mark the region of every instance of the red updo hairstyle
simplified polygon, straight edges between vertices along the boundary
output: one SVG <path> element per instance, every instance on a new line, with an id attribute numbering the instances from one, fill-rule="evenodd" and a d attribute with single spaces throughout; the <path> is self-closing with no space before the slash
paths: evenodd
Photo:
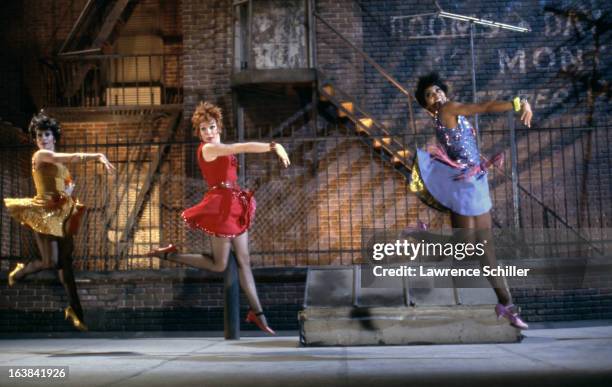
<path id="1" fill-rule="evenodd" d="M 191 120 L 195 135 L 199 137 L 199 131 L 201 122 L 207 122 L 214 119 L 220 132 L 222 131 L 223 127 L 223 117 L 221 109 L 215 105 L 205 101 L 201 101 L 196 108 L 194 112 Z"/>

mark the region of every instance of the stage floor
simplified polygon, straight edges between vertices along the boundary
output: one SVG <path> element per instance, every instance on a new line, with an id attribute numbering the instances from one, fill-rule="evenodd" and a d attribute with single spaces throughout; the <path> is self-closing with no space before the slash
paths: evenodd
<path id="1" fill-rule="evenodd" d="M 612 385 L 612 321 L 565 324 L 561 327 L 533 329 L 525 332 L 525 340 L 517 344 L 360 347 L 305 348 L 298 347 L 298 337 L 294 335 L 270 338 L 260 337 L 244 337 L 238 341 L 228 341 L 203 334 L 173 334 L 180 337 L 105 337 L 53 338 L 5 339 L 0 340 L 0 386 L 18 386 L 47 385 L 78 386 L 281 386 L 291 387 L 306 386 L 473 386 L 582 386 Z M 68 379 L 54 381 L 50 379 L 8 379 L 9 367 L 69 366 Z"/>

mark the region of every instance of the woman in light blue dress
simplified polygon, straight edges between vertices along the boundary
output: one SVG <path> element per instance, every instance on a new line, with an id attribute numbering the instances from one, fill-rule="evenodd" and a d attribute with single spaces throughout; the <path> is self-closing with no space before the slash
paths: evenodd
<path id="1" fill-rule="evenodd" d="M 466 117 L 478 114 L 503 112 L 514 110 L 521 113 L 521 121 L 529 128 L 533 112 L 528 102 L 517 97 L 510 101 L 491 101 L 472 104 L 464 104 L 452 101 L 447 97 L 448 87 L 436 72 L 419 78 L 415 98 L 434 120 L 437 141 L 436 145 L 428 147 L 427 151 L 418 149 L 411 188 L 420 187 L 419 196 L 435 208 L 450 211 L 452 227 L 456 229 L 477 229 L 480 235 L 490 238 L 490 231 L 492 224 L 490 210 L 492 206 L 487 178 L 487 168 L 502 161 L 501 154 L 489 160 L 481 155 L 478 148 L 475 131 Z M 519 317 L 504 277 L 487 277 L 495 291 L 498 301 L 495 309 L 497 316 L 507 318 L 512 325 L 520 329 L 528 329 L 527 324 Z M 482 263 L 494 267 L 496 261 L 492 245 L 487 245 Z"/>

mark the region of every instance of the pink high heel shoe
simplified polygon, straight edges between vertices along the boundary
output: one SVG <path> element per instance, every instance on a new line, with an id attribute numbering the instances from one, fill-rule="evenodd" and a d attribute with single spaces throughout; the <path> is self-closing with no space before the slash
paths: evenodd
<path id="1" fill-rule="evenodd" d="M 503 317 L 509 320 L 511 325 L 519 329 L 524 330 L 528 329 L 528 325 L 519 317 L 518 313 L 513 312 L 511 309 L 516 307 L 512 304 L 505 306 L 499 303 L 495 306 L 495 310 L 498 320 Z"/>
<path id="2" fill-rule="evenodd" d="M 247 314 L 246 321 L 247 322 L 253 323 L 259 328 L 270 335 L 276 335 L 275 331 L 273 330 L 268 326 L 264 324 L 262 320 L 257 316 L 259 316 L 263 314 L 263 312 L 256 313 L 252 310 L 249 310 Z"/>

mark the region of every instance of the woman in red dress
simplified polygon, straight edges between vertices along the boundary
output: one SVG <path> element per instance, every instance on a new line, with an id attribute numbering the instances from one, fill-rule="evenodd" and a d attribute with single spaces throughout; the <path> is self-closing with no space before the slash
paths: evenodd
<path id="1" fill-rule="evenodd" d="M 231 247 L 233 247 L 238 261 L 240 284 L 248 299 L 250 307 L 247 317 L 247 321 L 255 324 L 264 331 L 270 334 L 276 334 L 268 325 L 259 300 L 250 264 L 248 244 L 248 231 L 255 212 L 256 204 L 251 192 L 242 190 L 236 183 L 238 162 L 235 155 L 242 153 L 256 153 L 275 152 L 285 168 L 290 165 L 290 159 L 281 144 L 252 142 L 229 144 L 221 143 L 220 135 L 222 128 L 222 114 L 220 108 L 207 102 L 201 102 L 192 116 L 192 125 L 197 135 L 202 141 L 197 150 L 197 160 L 203 177 L 207 182 L 209 189 L 199 204 L 185 210 L 182 214 L 184 221 L 192 228 L 201 230 L 212 237 L 212 255 L 179 253 L 173 244 L 155 249 L 146 255 L 155 256 L 191 266 L 216 272 L 222 272 L 226 268 Z"/>

